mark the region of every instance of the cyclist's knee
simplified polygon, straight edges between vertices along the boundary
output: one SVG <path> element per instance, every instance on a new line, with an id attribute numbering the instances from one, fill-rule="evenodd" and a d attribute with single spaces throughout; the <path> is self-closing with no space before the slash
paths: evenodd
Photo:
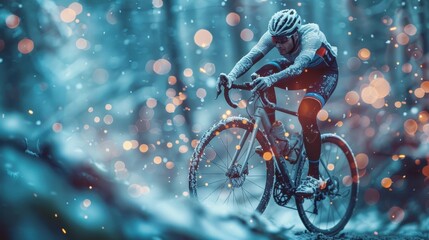
<path id="1" fill-rule="evenodd" d="M 316 121 L 317 113 L 321 110 L 322 106 L 321 102 L 316 99 L 310 98 L 305 97 L 302 101 L 299 107 L 298 112 L 298 116 L 299 120 L 301 123 L 305 123 L 309 121 L 311 122 Z"/>
<path id="2" fill-rule="evenodd" d="M 320 102 L 318 100 L 311 98 L 304 98 L 299 107 L 298 112 L 298 118 L 300 123 L 302 127 L 303 133 L 308 140 L 309 142 L 313 142 L 320 134 L 317 124 L 317 115 L 319 111 L 320 111 L 322 106 Z"/>

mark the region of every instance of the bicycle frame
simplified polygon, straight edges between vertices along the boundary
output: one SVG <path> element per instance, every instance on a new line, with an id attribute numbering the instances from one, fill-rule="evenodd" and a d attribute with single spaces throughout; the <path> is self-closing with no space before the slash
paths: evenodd
<path id="1" fill-rule="evenodd" d="M 334 235 L 343 229 L 352 215 L 357 199 L 359 178 L 356 161 L 352 151 L 345 140 L 334 134 L 321 134 L 321 140 L 322 150 L 319 170 L 323 169 L 320 177 L 323 182 L 312 196 L 296 195 L 297 187 L 301 183 L 302 173 L 307 162 L 302 133 L 286 137 L 294 144 L 284 154 L 277 141 L 276 134 L 271 134 L 272 124 L 268 114 L 269 110 L 279 111 L 294 116 L 299 116 L 296 112 L 281 108 L 270 102 L 264 93 L 252 91 L 252 95 L 247 104 L 252 110 L 246 118 L 240 117 L 231 117 L 220 121 L 204 134 L 195 151 L 191 163 L 189 181 L 190 196 L 197 198 L 204 196 L 203 201 L 213 196 L 207 201 L 217 203 L 221 196 L 225 200 L 223 204 L 230 206 L 229 200 L 232 193 L 232 205 L 245 205 L 246 211 L 249 207 L 262 213 L 266 208 L 272 195 L 277 204 L 286 208 L 296 209 L 304 225 L 309 231 L 322 233 L 328 235 Z M 240 89 L 249 91 L 253 89 L 252 83 L 226 85 L 224 81 L 223 86 L 226 102 L 233 108 L 238 108 L 237 104 L 229 98 L 229 89 Z M 232 141 L 224 142 L 223 138 L 232 139 L 236 145 L 232 159 L 229 151 Z M 287 205 L 291 197 L 295 198 L 296 208 Z M 211 162 L 217 157 L 221 165 Z M 262 149 L 255 148 L 255 141 L 259 143 Z M 203 194 L 198 197 L 197 187 Z M 217 145 L 223 154 L 218 156 L 218 150 Z M 250 184 L 244 185 L 248 176 Z M 261 181 L 265 181 L 265 185 L 258 185 Z M 238 192 L 234 192 L 238 188 L 243 188 Z M 254 177 L 260 182 L 253 182 Z M 246 189 L 252 189 L 254 194 Z M 218 89 L 218 96 L 222 91 Z M 228 178 L 221 177 L 220 173 Z M 245 152 L 242 148 L 248 148 Z M 217 166 L 214 170 L 211 166 Z"/>
<path id="2" fill-rule="evenodd" d="M 290 176 L 289 172 L 287 168 L 286 161 L 285 157 L 281 155 L 279 150 L 276 145 L 274 137 L 270 134 L 270 130 L 272 126 L 265 109 L 265 107 L 257 106 L 255 113 L 250 118 L 254 125 L 250 139 L 249 147 L 245 156 L 244 161 L 241 167 L 240 175 L 244 173 L 247 169 L 247 163 L 251 153 L 257 133 L 259 129 L 263 129 L 268 140 L 270 144 L 272 152 L 272 158 L 276 163 L 275 165 L 286 187 L 290 188 L 294 187 L 290 180 Z M 249 132 L 248 130 L 241 139 L 239 145 L 239 149 L 235 153 L 232 160 L 231 165 L 228 167 L 227 176 L 232 176 L 232 166 L 237 165 L 238 157 L 244 144 L 249 136 Z M 292 115 L 297 116 L 297 113 L 289 110 L 277 107 L 272 104 L 271 108 L 277 111 L 280 111 Z M 264 95 L 261 101 L 267 101 Z"/>

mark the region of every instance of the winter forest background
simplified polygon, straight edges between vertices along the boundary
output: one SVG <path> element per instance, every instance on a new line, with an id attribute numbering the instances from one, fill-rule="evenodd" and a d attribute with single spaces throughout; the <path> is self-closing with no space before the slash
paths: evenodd
<path id="1" fill-rule="evenodd" d="M 190 238 L 221 238 L 254 236 L 279 233 L 281 228 L 292 228 L 291 232 L 304 230 L 295 211 L 281 208 L 272 202 L 263 216 L 267 220 L 257 232 L 254 227 L 246 227 L 237 219 L 228 215 L 220 215 L 188 201 L 188 172 L 189 160 L 199 138 L 215 122 L 230 115 L 246 114 L 244 109 L 231 109 L 222 98 L 215 100 L 215 81 L 219 73 L 228 71 L 256 42 L 265 31 L 271 15 L 284 8 L 296 8 L 306 22 L 317 22 L 330 43 L 338 47 L 340 78 L 336 91 L 319 116 L 321 131 L 337 133 L 348 141 L 356 157 L 361 178 L 358 204 L 353 217 L 344 231 L 369 232 L 373 235 L 396 232 L 427 232 L 429 224 L 429 100 L 429 2 L 420 0 L 271 1 L 267 0 L 231 1 L 94 0 L 0 1 L 0 129 L 1 239 L 32 239 L 36 235 L 44 239 L 92 239 L 149 238 L 159 236 L 180 236 Z M 283 103 L 296 110 L 300 92 L 283 92 Z M 300 123 L 281 114 L 290 130 L 299 131 Z M 274 50 L 254 67 L 253 71 L 279 54 Z M 244 93 L 237 92 L 234 97 L 246 99 Z M 241 80 L 249 80 L 251 70 Z"/>

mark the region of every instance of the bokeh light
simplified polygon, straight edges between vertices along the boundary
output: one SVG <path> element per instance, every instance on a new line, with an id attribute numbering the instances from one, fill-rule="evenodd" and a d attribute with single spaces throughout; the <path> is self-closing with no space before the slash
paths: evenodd
<path id="1" fill-rule="evenodd" d="M 226 16 L 226 20 L 227 24 L 231 26 L 235 26 L 239 24 L 240 20 L 240 18 L 239 14 L 235 13 L 236 12 L 232 12 L 230 13 Z"/>
<path id="2" fill-rule="evenodd" d="M 418 120 L 422 123 L 425 123 L 429 121 L 429 113 L 426 111 L 421 111 L 418 116 Z"/>
<path id="3" fill-rule="evenodd" d="M 423 82 L 422 82 L 420 86 L 425 92 L 425 93 L 429 93 L 429 81 L 425 81 Z"/>
<path id="4" fill-rule="evenodd" d="M 70 4 L 69 7 L 71 9 L 77 14 L 75 15 L 79 15 L 81 12 L 82 14 L 83 8 L 81 4 L 77 2 L 74 2 Z"/>
<path id="5" fill-rule="evenodd" d="M 199 88 L 196 93 L 197 97 L 201 99 L 205 98 L 207 94 L 206 90 L 202 88 Z"/>
<path id="6" fill-rule="evenodd" d="M 247 29 L 243 29 L 240 34 L 241 39 L 245 41 L 251 41 L 253 39 L 254 35 L 253 31 L 250 31 L 252 30 L 245 28 Z"/>
<path id="7" fill-rule="evenodd" d="M 364 88 L 363 88 L 361 92 L 361 96 L 363 101 L 368 104 L 372 104 L 376 102 L 379 97 L 377 90 L 372 86 L 368 86 Z"/>
<path id="8" fill-rule="evenodd" d="M 363 169 L 366 168 L 369 162 L 369 160 L 368 156 L 364 153 L 360 153 L 356 155 L 356 157 L 357 165 L 359 169 Z"/>
<path id="9" fill-rule="evenodd" d="M 367 48 L 363 48 L 359 50 L 358 55 L 359 58 L 364 61 L 369 59 L 371 55 L 371 53 Z"/>
<path id="10" fill-rule="evenodd" d="M 54 123 L 52 126 L 52 130 L 57 133 L 62 131 L 63 126 L 62 125 L 61 123 Z"/>
<path id="11" fill-rule="evenodd" d="M 324 109 L 323 109 L 319 111 L 317 115 L 317 118 L 321 121 L 326 121 L 329 117 L 329 113 Z"/>
<path id="12" fill-rule="evenodd" d="M 374 87 L 377 92 L 377 97 L 379 98 L 383 98 L 387 96 L 390 92 L 390 85 L 388 81 L 383 78 L 376 78 L 370 82 L 370 86 Z"/>
<path id="13" fill-rule="evenodd" d="M 377 204 L 380 198 L 380 194 L 377 189 L 371 188 L 370 188 L 365 191 L 364 198 L 365 202 L 369 205 L 372 205 Z"/>
<path id="14" fill-rule="evenodd" d="M 32 40 L 27 38 L 23 38 L 25 39 L 20 40 L 18 44 L 18 50 L 23 54 L 27 54 L 33 51 L 34 47 L 34 44 Z"/>
<path id="15" fill-rule="evenodd" d="M 264 152 L 263 157 L 264 160 L 267 161 L 271 160 L 272 158 L 272 153 L 270 152 Z"/>
<path id="16" fill-rule="evenodd" d="M 392 206 L 394 207 L 390 208 L 388 212 L 389 218 L 391 221 L 397 223 L 401 222 L 404 218 L 405 214 L 402 208 L 396 206 Z"/>
<path id="17" fill-rule="evenodd" d="M 166 96 L 170 98 L 172 98 L 176 96 L 176 90 L 172 88 L 168 88 L 166 91 Z"/>
<path id="18" fill-rule="evenodd" d="M 12 14 L 7 17 L 6 18 L 6 26 L 11 29 L 17 28 L 19 26 L 20 22 L 20 18 L 17 16 Z"/>
<path id="19" fill-rule="evenodd" d="M 149 146 L 146 144 L 141 144 L 139 147 L 139 151 L 142 153 L 146 153 L 149 149 Z"/>
<path id="20" fill-rule="evenodd" d="M 113 116 L 111 115 L 105 115 L 103 119 L 104 123 L 107 125 L 111 125 L 113 122 Z"/>
<path id="21" fill-rule="evenodd" d="M 193 75 L 193 70 L 191 68 L 188 68 L 184 69 L 183 73 L 185 77 L 192 77 Z"/>
<path id="22" fill-rule="evenodd" d="M 213 37 L 211 33 L 207 30 L 205 29 L 201 29 L 197 31 L 194 36 L 194 40 L 195 44 L 202 48 L 208 48 L 210 45 L 213 39 Z"/>
<path id="23" fill-rule="evenodd" d="M 425 90 L 422 88 L 418 88 L 414 90 L 414 95 L 418 98 L 423 98 L 425 95 Z"/>
<path id="24" fill-rule="evenodd" d="M 188 152 L 189 148 L 188 150 L 188 146 L 185 145 L 181 145 L 179 148 L 179 152 L 183 154 Z"/>
<path id="25" fill-rule="evenodd" d="M 112 110 L 112 105 L 110 104 L 106 104 L 105 106 L 105 110 L 109 111 Z"/>
<path id="26" fill-rule="evenodd" d="M 87 40 L 83 38 L 80 38 L 76 40 L 76 47 L 79 49 L 84 50 L 88 48 L 88 42 Z"/>
<path id="27" fill-rule="evenodd" d="M 128 192 L 131 197 L 136 198 L 140 197 L 142 194 L 142 187 L 140 185 L 136 184 L 131 184 L 128 188 Z"/>
<path id="28" fill-rule="evenodd" d="M 160 156 L 156 156 L 155 158 L 154 156 L 153 162 L 156 164 L 161 164 L 162 162 L 162 158 Z"/>
<path id="29" fill-rule="evenodd" d="M 407 119 L 404 123 L 404 128 L 407 134 L 408 133 L 410 135 L 414 135 L 416 132 L 418 128 L 418 125 L 416 121 L 412 119 Z"/>
<path id="30" fill-rule="evenodd" d="M 125 163 L 122 161 L 116 161 L 114 164 L 115 171 L 122 171 L 126 169 Z"/>
<path id="31" fill-rule="evenodd" d="M 171 85 L 175 85 L 177 82 L 177 78 L 174 76 L 169 76 L 168 79 L 168 84 Z"/>
<path id="32" fill-rule="evenodd" d="M 404 31 L 407 35 L 412 36 L 416 34 L 417 32 L 417 28 L 412 24 L 408 24 L 404 27 Z"/>
<path id="33" fill-rule="evenodd" d="M 351 91 L 347 93 L 345 97 L 345 101 L 350 105 L 354 105 L 358 103 L 360 99 L 359 94 L 355 91 Z"/>
<path id="34" fill-rule="evenodd" d="M 168 113 L 173 113 L 175 111 L 176 107 L 174 104 L 170 103 L 168 103 L 165 108 Z"/>
<path id="35" fill-rule="evenodd" d="M 69 8 L 66 8 L 62 10 L 60 14 L 60 18 L 63 22 L 68 23 L 73 22 L 76 18 L 76 13 L 73 9 Z"/>
<path id="36" fill-rule="evenodd" d="M 166 164 L 166 168 L 169 169 L 173 169 L 175 165 L 174 162 L 168 161 Z"/>
<path id="37" fill-rule="evenodd" d="M 152 0 L 152 4 L 154 8 L 161 8 L 163 5 L 163 0 Z"/>
<path id="38" fill-rule="evenodd" d="M 371 104 L 375 109 L 379 109 L 385 106 L 385 102 L 384 98 L 380 98 L 375 101 L 375 102 Z"/>
<path id="39" fill-rule="evenodd" d="M 405 73 L 409 73 L 411 72 L 413 68 L 411 64 L 410 63 L 406 63 L 402 65 L 402 71 Z"/>
<path id="40" fill-rule="evenodd" d="M 428 165 L 424 167 L 423 166 L 422 173 L 425 177 L 429 177 L 429 165 Z"/>
<path id="41" fill-rule="evenodd" d="M 390 188 L 393 182 L 392 182 L 391 178 L 385 177 L 387 178 L 383 178 L 381 181 L 381 186 L 384 188 Z"/>
<path id="42" fill-rule="evenodd" d="M 127 140 L 128 141 L 124 141 L 123 144 L 123 149 L 127 151 L 132 149 L 132 142 Z"/>
<path id="43" fill-rule="evenodd" d="M 147 107 L 151 108 L 155 108 L 157 105 L 157 100 L 154 98 L 148 98 L 146 102 Z"/>
<path id="44" fill-rule="evenodd" d="M 205 73 L 210 76 L 214 74 L 216 70 L 215 65 L 212 63 L 206 63 L 203 68 L 204 69 L 204 73 Z"/>
<path id="45" fill-rule="evenodd" d="M 405 33 L 401 33 L 397 35 L 396 38 L 397 42 L 401 45 L 405 45 L 408 44 L 409 40 L 408 34 L 407 36 Z"/>
<path id="46" fill-rule="evenodd" d="M 86 199 L 82 202 L 82 206 L 86 208 L 90 207 L 91 203 L 91 200 L 90 199 Z"/>
<path id="47" fill-rule="evenodd" d="M 153 65 L 153 71 L 158 74 L 160 75 L 164 75 L 169 73 L 171 69 L 171 64 L 168 60 L 164 59 L 160 59 L 156 61 L 155 61 Z"/>

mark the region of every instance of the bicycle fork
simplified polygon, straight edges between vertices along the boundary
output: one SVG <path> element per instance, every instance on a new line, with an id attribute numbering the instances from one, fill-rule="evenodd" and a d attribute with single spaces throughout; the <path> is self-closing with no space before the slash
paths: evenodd
<path id="1" fill-rule="evenodd" d="M 275 143 L 274 137 L 269 134 L 271 128 L 271 124 L 265 111 L 263 108 L 258 108 L 255 113 L 255 121 L 251 132 L 251 136 L 248 148 L 245 156 L 243 164 L 237 173 L 234 169 L 237 169 L 233 166 L 238 166 L 238 157 L 244 144 L 249 136 L 250 131 L 246 131 L 244 135 L 241 139 L 239 145 L 240 146 L 234 155 L 230 165 L 226 174 L 229 178 L 241 176 L 244 174 L 248 173 L 248 161 L 251 153 L 256 150 L 254 148 L 254 144 L 260 125 L 265 131 L 269 142 L 271 146 L 272 154 L 272 160 L 277 162 L 276 166 L 276 170 L 280 172 L 282 180 L 286 187 L 290 189 L 292 188 L 289 178 L 289 173 L 287 169 L 286 160 L 281 154 Z M 233 176 L 237 174 L 239 176 Z"/>
<path id="2" fill-rule="evenodd" d="M 239 170 L 239 177 L 247 172 L 248 174 L 248 160 L 250 156 L 256 137 L 256 135 L 258 131 L 258 127 L 261 121 L 261 119 L 260 118 L 256 118 L 253 129 L 251 133 L 252 133 L 250 140 L 249 147 L 246 153 L 243 164 Z M 235 152 L 230 166 L 228 166 L 228 171 L 226 172 L 226 176 L 230 178 L 234 177 L 234 174 L 236 174 L 233 167 L 238 165 L 238 157 L 244 144 L 246 141 L 250 133 L 250 131 L 246 131 L 244 135 L 241 139 L 239 144 L 239 148 Z"/>

